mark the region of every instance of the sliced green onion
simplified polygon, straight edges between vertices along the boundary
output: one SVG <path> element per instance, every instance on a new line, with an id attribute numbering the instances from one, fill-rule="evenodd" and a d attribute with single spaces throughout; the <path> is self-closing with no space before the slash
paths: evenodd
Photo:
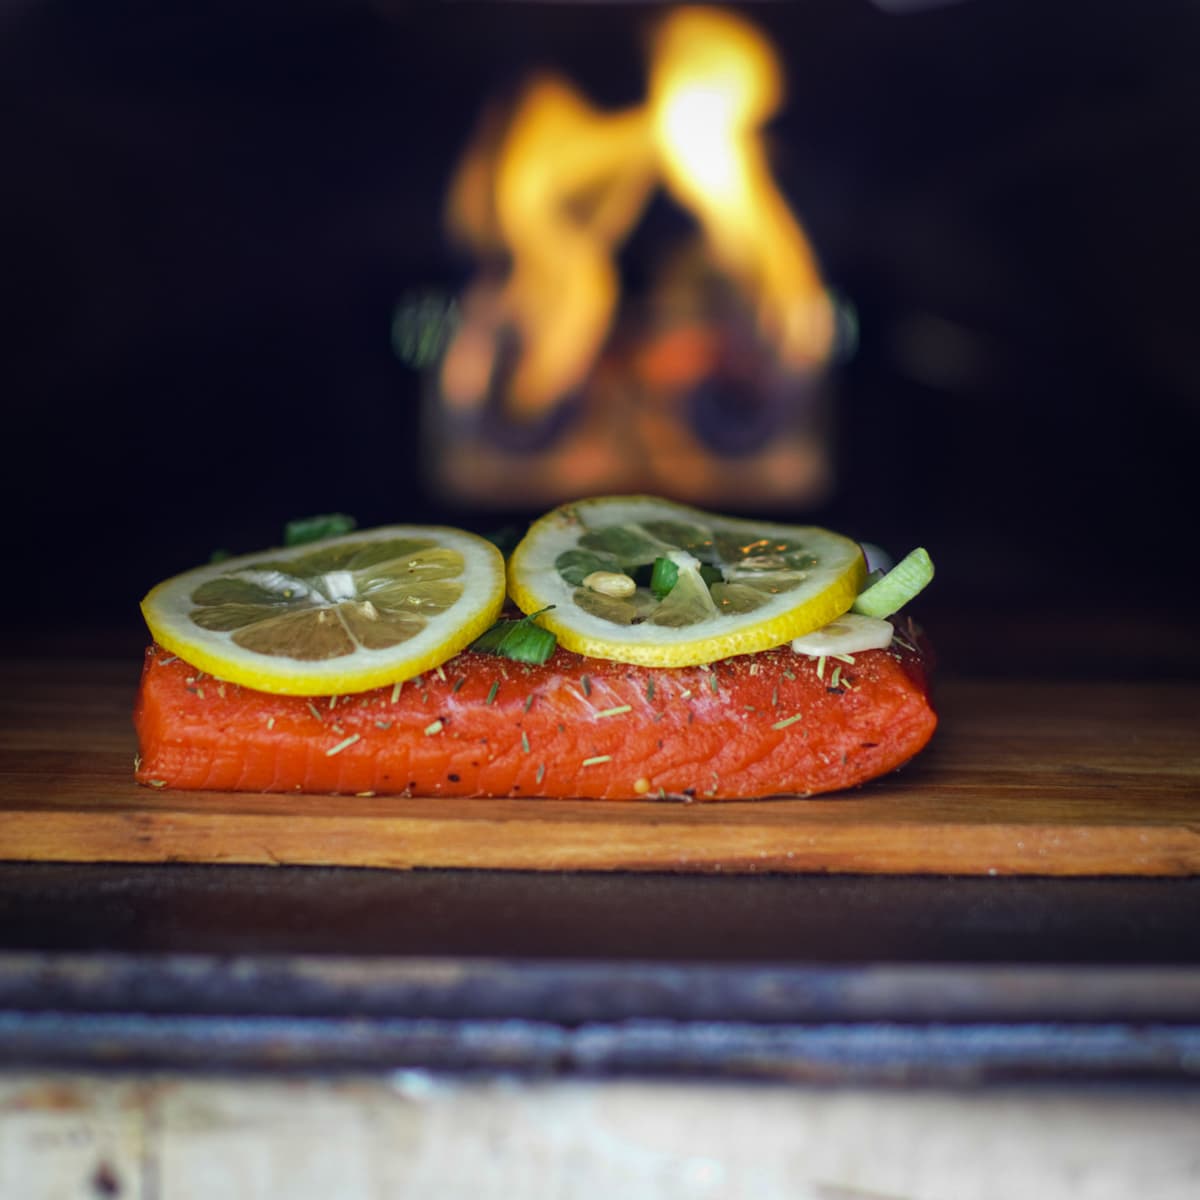
<path id="1" fill-rule="evenodd" d="M 469 648 L 473 651 L 492 654 L 519 662 L 538 665 L 546 662 L 554 652 L 558 640 L 553 633 L 535 624 L 533 619 L 546 609 L 519 619 L 502 619 L 483 633 Z"/>
<path id="2" fill-rule="evenodd" d="M 415 369 L 424 370 L 436 362 L 462 322 L 458 303 L 438 292 L 425 292 L 405 297 L 394 311 L 391 332 L 392 348 L 399 359 Z"/>
<path id="3" fill-rule="evenodd" d="M 679 569 L 676 563 L 669 558 L 663 557 L 658 557 L 654 561 L 650 585 L 651 590 L 657 599 L 664 599 L 675 586 L 678 580 Z"/>
<path id="4" fill-rule="evenodd" d="M 522 535 L 522 530 L 518 525 L 508 524 L 483 534 L 484 537 L 494 545 L 507 557 L 519 542 Z"/>
<path id="5" fill-rule="evenodd" d="M 301 518 L 287 522 L 284 531 L 284 544 L 289 547 L 317 541 L 351 532 L 357 523 L 354 517 L 339 513 L 334 513 Z"/>
<path id="6" fill-rule="evenodd" d="M 852 611 L 870 617 L 882 619 L 894 614 L 924 589 L 934 577 L 934 566 L 925 548 L 917 548 L 911 552 L 893 568 L 859 594 L 852 607 Z"/>

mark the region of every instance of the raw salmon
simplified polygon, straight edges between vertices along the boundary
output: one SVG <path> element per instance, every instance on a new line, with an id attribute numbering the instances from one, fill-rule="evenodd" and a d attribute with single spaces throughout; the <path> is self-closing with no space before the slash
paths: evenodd
<path id="1" fill-rule="evenodd" d="M 148 648 L 134 718 L 141 748 L 135 778 L 146 786 L 233 791 L 424 795 L 724 800 L 822 793 L 854 786 L 898 768 L 926 745 L 937 723 L 928 693 L 928 654 L 910 630 L 912 641 L 854 655 L 852 661 L 810 659 L 783 648 L 692 668 L 654 669 L 586 658 L 558 649 L 544 666 L 530 666 L 467 650 L 420 679 L 351 696 L 293 697 L 261 693 L 203 675 L 156 645 Z"/>

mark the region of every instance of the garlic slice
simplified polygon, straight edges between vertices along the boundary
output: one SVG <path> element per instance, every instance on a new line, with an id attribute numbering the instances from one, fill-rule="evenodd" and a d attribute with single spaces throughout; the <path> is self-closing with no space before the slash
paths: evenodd
<path id="1" fill-rule="evenodd" d="M 820 628 L 793 640 L 792 649 L 797 653 L 815 657 L 852 654 L 873 649 L 883 649 L 890 645 L 894 631 L 891 622 L 848 612 Z"/>

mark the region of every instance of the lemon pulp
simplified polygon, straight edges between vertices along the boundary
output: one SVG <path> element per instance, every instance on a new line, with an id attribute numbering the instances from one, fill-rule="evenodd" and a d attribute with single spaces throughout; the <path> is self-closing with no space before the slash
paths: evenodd
<path id="1" fill-rule="evenodd" d="M 828 623 L 849 609 L 865 576 L 865 561 L 857 542 L 818 527 L 783 525 L 721 516 L 650 496 L 598 497 L 561 506 L 534 522 L 511 556 L 508 571 L 509 594 L 525 613 L 541 613 L 536 620 L 555 633 L 565 648 L 594 657 L 662 667 L 693 665 L 778 646 Z M 674 585 L 661 597 L 650 586 L 650 568 L 663 558 L 673 565 Z M 634 587 L 610 585 L 613 577 L 633 580 Z"/>
<path id="2" fill-rule="evenodd" d="M 349 693 L 409 678 L 434 667 L 470 643 L 497 619 L 504 602 L 504 564 L 493 544 L 463 531 L 442 527 L 392 526 L 353 533 L 314 544 L 271 550 L 200 567 L 159 584 L 143 599 L 142 610 L 150 632 L 159 644 L 215 677 L 270 692 L 293 694 Z"/>

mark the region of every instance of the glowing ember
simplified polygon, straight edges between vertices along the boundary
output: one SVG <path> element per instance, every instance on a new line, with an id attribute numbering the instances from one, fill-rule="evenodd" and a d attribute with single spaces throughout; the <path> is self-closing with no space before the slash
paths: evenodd
<path id="1" fill-rule="evenodd" d="M 660 185 L 698 221 L 713 262 L 740 289 L 755 313 L 760 335 L 784 367 L 806 375 L 828 358 L 834 334 L 834 317 L 810 245 L 772 179 L 761 131 L 782 100 L 782 75 L 776 56 L 763 36 L 743 19 L 717 10 L 681 9 L 666 15 L 652 40 L 648 95 L 644 105 L 617 114 L 596 110 L 565 80 L 545 76 L 530 82 L 506 126 L 487 125 L 462 162 L 449 199 L 450 227 L 482 256 L 505 256 L 507 276 L 478 279 L 464 299 L 462 326 L 443 359 L 440 381 L 443 403 L 460 411 L 481 407 L 498 375 L 505 374 L 504 399 L 509 415 L 520 421 L 540 417 L 587 381 L 614 323 L 621 288 L 614 257 Z M 673 371 L 669 345 L 645 365 L 654 371 Z M 704 338 L 684 329 L 677 336 L 692 345 Z"/>

